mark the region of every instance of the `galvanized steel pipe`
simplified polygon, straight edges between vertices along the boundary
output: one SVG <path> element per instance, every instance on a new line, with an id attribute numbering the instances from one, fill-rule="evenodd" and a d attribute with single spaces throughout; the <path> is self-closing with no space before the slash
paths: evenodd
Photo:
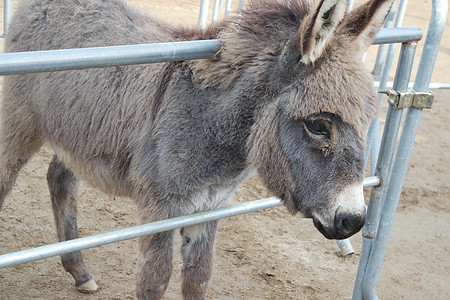
<path id="1" fill-rule="evenodd" d="M 0 35 L 0 37 L 4 37 L 5 36 L 9 26 L 10 22 L 11 14 L 12 16 L 11 0 L 4 0 L 4 8 L 3 13 L 4 17 L 3 31 L 4 31 L 2 35 Z"/>
<path id="2" fill-rule="evenodd" d="M 421 39 L 423 35 L 423 33 L 420 27 L 404 27 L 400 28 L 382 28 L 377 34 L 374 39 L 373 44 L 382 44 L 399 43 L 403 43 L 411 41 L 417 41 Z"/>
<path id="3" fill-rule="evenodd" d="M 72 252 L 135 238 L 146 235 L 180 228 L 223 218 L 257 211 L 278 206 L 282 204 L 281 200 L 274 197 L 268 198 L 203 212 L 141 225 L 114 231 L 90 236 L 58 243 L 2 255 L 0 257 L 0 268 L 11 266 Z M 363 187 L 369 187 L 378 184 L 380 179 L 370 177 L 363 180 Z"/>
<path id="4" fill-rule="evenodd" d="M 217 40 L 208 40 L 162 43 L 104 47 L 40 51 L 0 54 L 0 75 L 8 75 L 26 73 L 44 72 L 77 69 L 104 67 L 172 61 L 179 61 L 193 59 L 207 58 L 212 56 L 220 50 L 222 41 Z M 414 27 L 391 29 L 384 29 L 379 32 L 375 38 L 374 44 L 389 42 L 402 42 L 405 40 L 413 40 L 420 39 L 422 35 L 420 28 Z"/>
<path id="5" fill-rule="evenodd" d="M 221 48 L 221 42 L 218 40 L 200 40 L 198 41 L 190 41 L 148 44 L 103 47 L 72 49 L 41 51 L 10 53 L 0 54 L 0 75 L 56 71 L 76 69 L 107 67 L 114 66 L 186 60 L 204 58 L 213 56 Z"/>
<path id="6" fill-rule="evenodd" d="M 376 238 L 373 242 L 363 284 L 363 296 L 365 300 L 374 299 L 378 299 L 376 293 L 376 288 L 391 231 L 394 218 L 400 197 L 419 124 L 423 109 L 409 108 L 407 112 L 392 171 L 389 181 L 387 189 L 386 197 L 381 214 L 380 221 Z M 440 42 L 442 38 L 448 11 L 448 0 L 433 0 L 432 15 L 422 56 L 420 62 L 414 87 L 414 91 L 427 92 L 439 48 Z"/>
<path id="7" fill-rule="evenodd" d="M 201 0 L 200 9 L 199 15 L 198 26 L 202 30 L 206 28 L 207 24 L 208 13 L 209 9 L 209 4 L 210 0 Z"/>
<path id="8" fill-rule="evenodd" d="M 358 270 L 353 295 L 353 300 L 365 299 L 364 290 L 364 285 L 367 278 L 367 269 L 370 262 L 373 240 L 376 237 L 380 215 L 386 191 L 386 184 L 389 177 L 402 115 L 402 110 L 395 110 L 390 105 L 388 112 L 384 129 L 379 158 L 377 164 L 375 175 L 382 178 L 383 184 L 377 187 L 372 189 L 369 202 L 366 223 L 362 230 L 363 238 L 363 242 Z M 406 44 L 402 44 L 396 75 L 394 81 L 394 89 L 398 91 L 406 91 L 411 73 L 416 46 L 416 42 Z"/>

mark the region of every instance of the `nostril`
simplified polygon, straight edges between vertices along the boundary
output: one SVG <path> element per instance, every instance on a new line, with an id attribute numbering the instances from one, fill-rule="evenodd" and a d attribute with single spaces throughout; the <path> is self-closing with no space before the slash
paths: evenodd
<path id="1" fill-rule="evenodd" d="M 346 223 L 348 222 L 347 219 L 343 219 L 342 222 L 341 227 L 343 231 L 347 231 L 346 232 L 351 230 L 350 226 Z"/>
<path id="2" fill-rule="evenodd" d="M 360 230 L 364 224 L 365 220 L 365 213 L 361 213 L 363 214 L 344 214 L 346 215 L 340 214 L 336 215 L 335 223 L 336 227 L 337 235 L 338 233 L 339 238 L 346 238 L 352 235 Z"/>

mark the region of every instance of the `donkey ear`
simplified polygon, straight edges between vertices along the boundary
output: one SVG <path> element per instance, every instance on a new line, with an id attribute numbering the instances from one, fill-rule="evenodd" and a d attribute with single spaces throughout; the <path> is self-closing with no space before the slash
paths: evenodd
<path id="1" fill-rule="evenodd" d="M 312 63 L 320 57 L 326 45 L 335 34 L 335 30 L 342 20 L 345 14 L 347 7 L 347 0 L 320 0 L 315 9 L 311 11 L 307 17 L 303 21 L 299 29 L 300 45 L 300 49 L 302 57 L 300 61 L 305 64 Z"/>
<path id="2" fill-rule="evenodd" d="M 344 20 L 342 25 L 339 30 L 339 34 L 343 34 L 351 38 L 358 43 L 359 48 L 362 52 L 366 51 L 372 42 L 376 34 L 384 23 L 387 16 L 393 4 L 394 0 L 371 0 L 349 13 Z"/>

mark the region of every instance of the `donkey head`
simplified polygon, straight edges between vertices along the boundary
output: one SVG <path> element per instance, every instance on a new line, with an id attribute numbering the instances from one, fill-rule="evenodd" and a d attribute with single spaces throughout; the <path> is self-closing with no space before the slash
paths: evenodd
<path id="1" fill-rule="evenodd" d="M 253 129 L 249 142 L 250 157 L 269 189 L 282 199 L 289 210 L 294 214 L 299 211 L 305 216 L 312 218 L 317 229 L 327 238 L 341 239 L 349 237 L 360 230 L 365 221 L 365 208 L 362 185 L 364 169 L 364 150 L 369 123 L 376 116 L 378 104 L 372 78 L 361 62 L 362 53 L 366 50 L 384 21 L 393 1 L 373 0 L 346 15 L 347 2 L 340 0 L 321 0 L 304 18 L 297 33 L 286 43 L 278 58 L 278 65 L 272 75 L 279 86 L 276 100 L 265 107 Z"/>

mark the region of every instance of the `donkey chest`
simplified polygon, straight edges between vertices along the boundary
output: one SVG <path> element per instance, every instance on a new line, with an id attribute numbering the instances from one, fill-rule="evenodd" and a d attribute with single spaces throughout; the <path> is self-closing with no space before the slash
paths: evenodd
<path id="1" fill-rule="evenodd" d="M 242 182 L 243 182 L 251 175 L 251 168 L 245 168 L 239 175 L 232 179 L 215 183 L 202 189 L 187 199 L 182 200 L 179 206 L 181 214 L 191 214 L 197 212 L 205 211 L 217 208 L 222 207 L 232 198 L 236 190 Z"/>

